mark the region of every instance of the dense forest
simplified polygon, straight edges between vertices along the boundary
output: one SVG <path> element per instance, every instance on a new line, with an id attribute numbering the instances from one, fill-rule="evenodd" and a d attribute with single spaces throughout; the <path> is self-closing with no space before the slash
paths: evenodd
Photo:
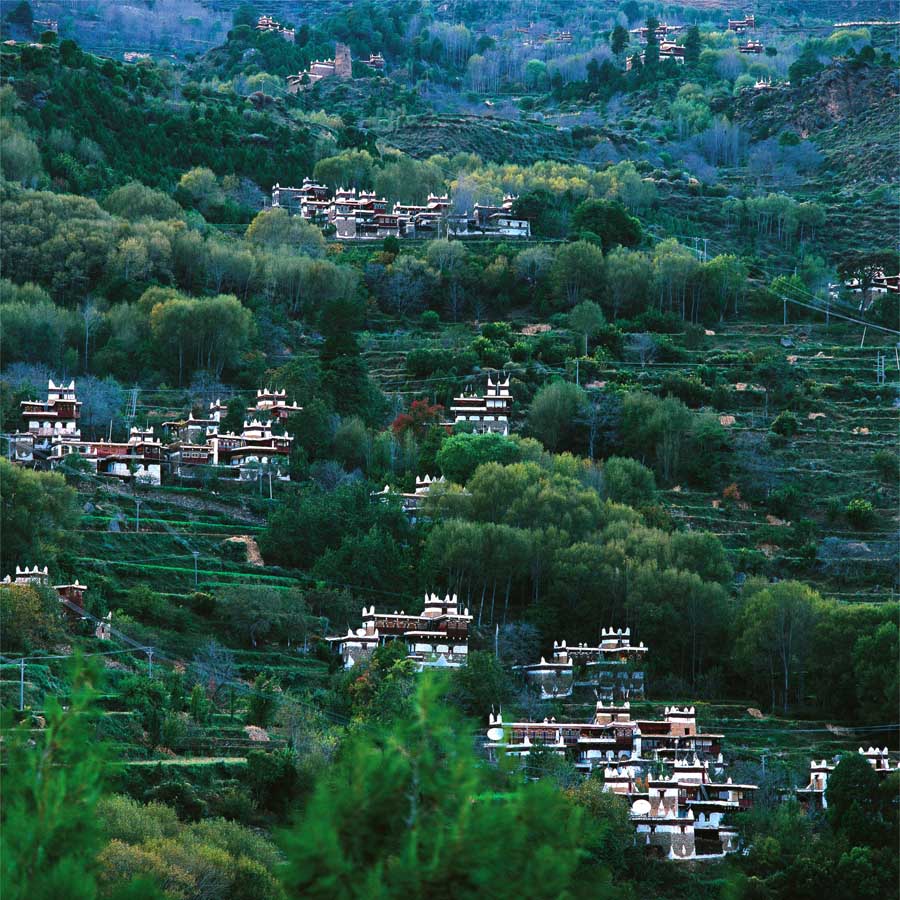
<path id="1" fill-rule="evenodd" d="M 0 7 L 0 572 L 1 885 L 4 897 L 147 898 L 373 897 L 880 898 L 897 894 L 900 605 L 897 601 L 898 400 L 897 14 L 891 3 L 759 2 L 746 11 L 706 3 L 426 0 L 253 4 L 216 0 L 118 5 L 4 1 Z M 341 237 L 335 221 L 273 203 L 273 191 L 308 179 L 324 194 L 369 192 L 388 209 L 435 210 L 436 231 Z M 462 665 L 452 647 L 422 661 L 427 628 L 388 640 L 390 618 L 423 622 L 442 597 L 467 628 Z M 630 693 L 605 687 L 576 656 L 628 628 Z M 570 735 L 612 710 L 630 725 L 601 765 Z M 449 226 L 479 208 L 528 228 L 458 236 Z M 73 383 L 78 438 L 38 418 Z M 722 832 L 722 853 L 656 839 L 671 829 L 693 832 Z M 135 445 L 159 468 L 155 480 L 102 458 Z M 697 722 L 667 749 L 651 737 L 683 707 Z M 571 691 L 535 691 L 532 669 L 573 671 Z M 310 80 L 313 63 L 338 58 L 341 45 L 353 56 L 349 73 Z M 279 452 L 226 462 L 261 434 Z M 491 395 L 503 398 L 503 416 L 459 413 Z M 679 766 L 706 772 L 677 786 Z"/>

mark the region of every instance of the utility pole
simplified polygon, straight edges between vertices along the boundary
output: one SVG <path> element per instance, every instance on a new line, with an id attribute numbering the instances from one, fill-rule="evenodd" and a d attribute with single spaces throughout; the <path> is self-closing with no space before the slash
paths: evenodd
<path id="1" fill-rule="evenodd" d="M 272 478 L 272 474 L 270 469 L 268 473 L 269 489 L 269 500 L 272 501 L 273 499 Z"/>
<path id="2" fill-rule="evenodd" d="M 876 380 L 879 385 L 885 383 L 886 377 L 886 355 L 880 352 L 877 353 L 876 364 Z"/>
<path id="3" fill-rule="evenodd" d="M 576 385 L 580 387 L 580 381 L 579 364 L 580 360 L 576 356 Z"/>
<path id="4" fill-rule="evenodd" d="M 785 326 L 788 324 L 787 311 L 787 298 L 783 296 L 783 323 Z"/>
<path id="5" fill-rule="evenodd" d="M 148 659 L 148 678 L 152 681 L 153 673 L 153 655 L 154 651 L 153 648 L 146 648 L 146 651 Z"/>
<path id="6" fill-rule="evenodd" d="M 24 688 L 25 666 L 25 659 L 21 658 L 19 663 L 20 673 L 19 708 L 20 712 L 24 710 Z"/>
<path id="7" fill-rule="evenodd" d="M 195 580 L 195 588 L 198 587 L 198 561 L 199 551 L 195 550 L 192 553 L 194 558 Z"/>
<path id="8" fill-rule="evenodd" d="M 135 499 L 136 507 L 136 532 L 140 532 L 140 506 L 143 501 L 140 499 Z"/>

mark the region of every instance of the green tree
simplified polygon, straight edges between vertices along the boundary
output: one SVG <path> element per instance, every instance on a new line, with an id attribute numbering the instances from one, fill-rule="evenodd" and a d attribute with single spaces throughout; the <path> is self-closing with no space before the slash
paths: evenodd
<path id="1" fill-rule="evenodd" d="M 615 26 L 612 33 L 610 43 L 612 52 L 617 55 L 621 53 L 629 43 L 629 34 L 626 28 L 619 24 Z"/>
<path id="2" fill-rule="evenodd" d="M 645 69 L 652 73 L 659 65 L 659 40 L 657 34 L 657 29 L 659 26 L 659 20 L 652 16 L 648 16 L 645 25 L 647 31 L 644 64 Z"/>
<path id="3" fill-rule="evenodd" d="M 562 306 L 571 308 L 585 300 L 598 298 L 602 290 L 604 279 L 604 259 L 601 249 L 586 241 L 581 240 L 561 246 L 557 252 L 551 272 L 551 279 L 557 301 Z"/>
<path id="4" fill-rule="evenodd" d="M 485 709 L 498 708 L 512 696 L 512 686 L 509 674 L 494 654 L 486 651 L 472 651 L 468 656 L 466 665 L 454 674 L 450 697 L 465 714 L 476 719 L 482 718 Z"/>
<path id="5" fill-rule="evenodd" d="M 0 647 L 6 652 L 26 653 L 33 649 L 48 649 L 53 641 L 62 635 L 62 624 L 59 599 L 55 591 L 48 587 L 10 584 L 0 587 Z"/>
<path id="6" fill-rule="evenodd" d="M 346 150 L 340 154 L 319 160 L 315 165 L 313 173 L 315 180 L 325 184 L 333 189 L 341 187 L 370 190 L 373 185 L 374 160 L 367 150 Z"/>
<path id="7" fill-rule="evenodd" d="M 259 212 L 248 227 L 244 237 L 252 244 L 273 250 L 282 250 L 289 248 L 312 257 L 322 257 L 325 252 L 325 240 L 320 230 L 314 225 L 299 216 L 292 216 L 282 207 L 273 207 Z"/>
<path id="8" fill-rule="evenodd" d="M 623 798 L 605 790 L 601 779 L 597 777 L 584 778 L 577 786 L 568 790 L 567 794 L 576 805 L 583 809 L 588 820 L 594 827 L 590 842 L 586 842 L 586 848 L 593 858 L 609 869 L 614 875 L 623 873 L 626 867 L 627 853 L 633 842 L 633 825 L 629 819 L 627 801 Z"/>
<path id="9" fill-rule="evenodd" d="M 247 723 L 251 725 L 267 728 L 272 722 L 278 709 L 280 689 L 275 679 L 259 674 L 254 681 L 248 702 Z"/>
<path id="10" fill-rule="evenodd" d="M 900 655 L 900 634 L 896 621 L 887 621 L 878 626 L 873 633 L 861 635 L 855 643 L 852 651 L 854 680 L 861 713 L 866 720 L 876 722 L 881 721 L 885 713 L 900 707 L 900 674 L 895 663 Z"/>
<path id="11" fill-rule="evenodd" d="M 97 857 L 102 845 L 102 828 L 95 811 L 103 789 L 103 747 L 96 741 L 98 670 L 77 661 L 73 676 L 71 697 L 65 711 L 52 692 L 48 692 L 44 704 L 46 727 L 34 735 L 25 726 L 13 730 L 5 739 L 4 799 L 0 813 L 0 889 L 7 900 L 52 900 L 64 896 L 77 900 L 93 900 L 96 896 Z"/>
<path id="12" fill-rule="evenodd" d="M 850 753 L 843 756 L 833 772 L 829 776 L 826 791 L 829 822 L 836 831 L 845 833 L 852 843 L 867 843 L 874 837 L 870 829 L 877 827 L 879 778 L 870 764 L 860 753 Z"/>
<path id="13" fill-rule="evenodd" d="M 587 396 L 582 388 L 572 383 L 561 381 L 555 381 L 543 386 L 537 393 L 532 401 L 528 414 L 528 429 L 531 434 L 543 443 L 548 450 L 555 451 L 566 449 L 573 449 L 581 420 L 587 405 Z"/>
<path id="14" fill-rule="evenodd" d="M 65 479 L 59 474 L 40 472 L 15 465 L 0 457 L 0 532 L 3 536 L 0 542 L 0 570 L 6 573 L 14 572 L 16 565 L 52 565 L 64 545 L 70 551 L 77 538 L 72 532 L 79 519 L 77 492 L 66 485 Z"/>
<path id="15" fill-rule="evenodd" d="M 227 410 L 219 425 L 219 431 L 223 434 L 241 434 L 243 430 L 243 425 L 248 413 L 246 402 L 240 395 L 236 395 L 228 400 L 227 406 Z"/>
<path id="16" fill-rule="evenodd" d="M 588 343 L 590 338 L 604 327 L 606 320 L 600 305 L 591 301 L 584 301 L 572 309 L 568 317 L 569 325 L 572 330 L 583 335 L 584 341 L 584 355 L 588 356 Z"/>
<path id="17" fill-rule="evenodd" d="M 823 604 L 821 597 L 807 586 L 795 581 L 783 581 L 751 592 L 742 609 L 738 627 L 737 658 L 747 671 L 756 675 L 758 686 L 769 689 L 772 709 L 779 704 L 786 715 L 792 703 L 802 700 L 797 688 L 801 673 L 805 671 L 813 646 L 812 637 L 817 621 L 822 614 Z"/>
<path id="18" fill-rule="evenodd" d="M 221 207 L 224 201 L 224 194 L 214 172 L 209 168 L 198 166 L 184 173 L 180 178 L 177 191 L 179 196 L 206 216 L 213 214 Z"/>
<path id="19" fill-rule="evenodd" d="M 603 249 L 607 251 L 618 245 L 633 247 L 639 244 L 642 238 L 642 230 L 638 219 L 629 215 L 624 206 L 619 202 L 600 199 L 589 199 L 582 202 L 574 211 L 572 221 L 572 230 L 575 235 L 583 236 L 587 233 L 597 237 Z"/>
<path id="20" fill-rule="evenodd" d="M 514 440 L 496 433 L 476 434 L 461 433 L 453 435 L 444 440 L 437 456 L 437 462 L 443 474 L 451 480 L 459 484 L 465 484 L 480 465 L 490 462 L 506 464 L 518 461 L 521 455 L 519 444 Z"/>
<path id="21" fill-rule="evenodd" d="M 112 191 L 101 205 L 112 214 L 131 221 L 137 221 L 145 218 L 154 219 L 182 219 L 184 215 L 183 208 L 164 192 L 147 187 L 139 182 L 132 182 Z"/>
<path id="22" fill-rule="evenodd" d="M 691 25 L 686 32 L 684 45 L 685 49 L 685 63 L 688 65 L 693 65 L 699 62 L 701 49 L 701 40 L 699 28 L 695 25 Z"/>
<path id="23" fill-rule="evenodd" d="M 468 254 L 463 243 L 456 241 L 436 240 L 429 243 L 427 258 L 429 265 L 439 274 L 447 292 L 449 309 L 455 322 L 461 312 L 463 283 L 467 270 Z"/>
<path id="24" fill-rule="evenodd" d="M 617 319 L 621 315 L 626 317 L 636 315 L 646 308 L 650 300 L 653 273 L 651 261 L 648 255 L 642 252 L 629 250 L 623 247 L 615 247 L 607 255 L 605 259 L 607 287 L 603 300 L 611 319 Z"/>
<path id="25" fill-rule="evenodd" d="M 444 894 L 450 884 L 455 898 L 482 897 L 486 884 L 499 899 L 526 896 L 537 899 L 563 896 L 571 889 L 579 861 L 580 817 L 548 784 L 514 786 L 498 795 L 490 789 L 486 770 L 475 762 L 470 740 L 443 703 L 438 681 L 423 677 L 412 717 L 386 732 L 370 732 L 351 739 L 338 763 L 321 777 L 302 820 L 285 838 L 287 891 L 308 897 L 379 898 Z"/>
<path id="26" fill-rule="evenodd" d="M 622 503 L 633 507 L 637 507 L 653 502 L 656 490 L 655 478 L 652 471 L 633 459 L 613 456 L 606 460 L 603 469 L 604 490 L 607 498 L 617 503 Z"/>

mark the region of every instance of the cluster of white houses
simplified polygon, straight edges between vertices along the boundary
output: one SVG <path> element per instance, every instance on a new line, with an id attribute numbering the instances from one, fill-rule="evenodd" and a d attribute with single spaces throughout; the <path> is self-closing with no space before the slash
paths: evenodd
<path id="1" fill-rule="evenodd" d="M 598 699 L 593 719 L 587 723 L 546 719 L 541 722 L 504 722 L 501 714 L 490 714 L 486 748 L 492 758 L 502 753 L 526 759 L 532 752 L 543 751 L 570 758 L 582 772 L 602 771 L 605 790 L 627 799 L 637 842 L 651 853 L 679 860 L 721 856 L 737 849 L 738 831 L 725 820 L 727 815 L 751 808 L 756 785 L 734 783 L 731 778 L 723 778 L 725 765 L 721 750 L 722 735 L 699 732 L 694 707 L 665 707 L 662 719 L 632 719 L 629 700 L 619 705 Z"/>
<path id="2" fill-rule="evenodd" d="M 403 641 L 407 648 L 408 658 L 415 662 L 419 669 L 435 667 L 457 668 L 466 664 L 468 652 L 468 630 L 472 617 L 467 609 L 460 609 L 457 596 L 426 594 L 423 611 L 419 614 L 407 614 L 403 610 L 390 613 L 376 613 L 374 606 L 362 608 L 362 626 L 356 629 L 348 629 L 347 634 L 326 638 L 340 654 L 345 668 L 349 669 L 367 660 L 377 648 L 393 641 Z"/>
<path id="3" fill-rule="evenodd" d="M 530 237 L 530 224 L 528 220 L 516 217 L 511 210 L 517 197 L 507 195 L 499 205 L 475 204 L 471 212 L 454 213 L 449 195 L 429 195 L 424 205 L 395 203 L 391 205 L 384 197 L 378 198 L 374 192 L 341 187 L 333 192 L 326 186 L 305 178 L 300 187 L 283 187 L 276 183 L 272 189 L 271 206 L 277 208 L 283 208 L 321 226 L 332 226 L 337 237 L 343 239 L 376 239 L 390 236 L 416 238 L 455 236 L 499 235 L 509 237 Z"/>
<path id="4" fill-rule="evenodd" d="M 227 476 L 242 479 L 255 478 L 260 466 L 269 466 L 274 477 L 286 478 L 293 437 L 273 432 L 273 426 L 303 408 L 288 400 L 284 391 L 266 389 L 257 391 L 256 402 L 246 409 L 250 416 L 244 423 L 240 433 L 221 432 L 220 424 L 228 408 L 218 400 L 210 403 L 208 418 L 196 420 L 191 412 L 187 419 L 162 423 L 166 434 L 175 439 L 165 444 L 148 428 L 131 427 L 127 441 L 95 440 L 83 439 L 79 425 L 82 403 L 77 399 L 74 382 L 58 385 L 50 380 L 47 401 L 23 401 L 21 410 L 28 429 L 8 436 L 8 454 L 11 462 L 50 469 L 74 455 L 85 461 L 96 475 L 160 484 L 164 466 L 175 476 L 189 475 L 192 466 L 216 466 Z"/>
<path id="5" fill-rule="evenodd" d="M 538 689 L 543 699 L 571 697 L 575 687 L 590 687 L 604 701 L 644 699 L 644 660 L 647 649 L 642 642 L 634 646 L 631 641 L 630 628 L 621 629 L 601 629 L 601 641 L 596 647 L 581 643 L 568 647 L 566 641 L 554 642 L 552 660 L 542 657 L 540 662 L 519 667 L 529 685 Z"/>
<path id="6" fill-rule="evenodd" d="M 83 439 L 79 424 L 82 402 L 77 399 L 74 379 L 65 385 L 49 380 L 46 400 L 21 403 L 26 429 L 6 436 L 9 460 L 30 467 L 53 468 L 74 455 L 86 462 L 95 474 L 159 485 L 164 470 L 176 477 L 190 477 L 197 467 L 216 467 L 222 476 L 246 480 L 256 479 L 264 466 L 272 476 L 286 481 L 294 438 L 281 428 L 290 416 L 303 411 L 301 406 L 287 398 L 285 390 L 258 389 L 253 404 L 245 408 L 248 415 L 239 432 L 227 432 L 220 429 L 228 406 L 218 399 L 211 402 L 205 418 L 195 418 L 192 411 L 183 419 L 162 422 L 165 443 L 149 428 L 131 427 L 126 441 Z M 468 422 L 477 433 L 497 432 L 508 436 L 512 401 L 509 377 L 487 375 L 487 390 L 483 397 L 468 388 L 452 401 L 452 419 L 441 424 L 449 429 L 459 422 Z M 405 497 L 404 505 L 412 512 L 432 484 L 427 475 L 412 494 Z"/>

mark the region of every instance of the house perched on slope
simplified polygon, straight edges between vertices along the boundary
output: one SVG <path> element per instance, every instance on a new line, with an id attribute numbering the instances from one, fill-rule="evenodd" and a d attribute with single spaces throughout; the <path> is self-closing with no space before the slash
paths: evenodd
<path id="1" fill-rule="evenodd" d="M 456 595 L 446 595 L 442 600 L 437 594 L 426 595 L 423 611 L 419 614 L 407 614 L 403 611 L 391 613 L 376 613 L 374 606 L 362 608 L 362 626 L 355 630 L 349 628 L 347 634 L 326 638 L 340 652 L 345 668 L 351 668 L 367 659 L 377 647 L 395 640 L 403 640 L 407 646 L 409 659 L 413 660 L 419 668 L 434 667 L 459 667 L 466 664 L 468 651 L 468 628 L 472 618 L 467 609 L 460 611 Z"/>
<path id="2" fill-rule="evenodd" d="M 592 646 L 582 643 L 568 647 L 565 641 L 554 643 L 553 655 L 548 662 L 543 656 L 540 662 L 520 667 L 528 684 L 538 689 L 544 698 L 571 696 L 574 686 L 591 687 L 600 698 L 607 701 L 644 699 L 644 660 L 647 650 L 643 643 L 631 645 L 630 628 L 624 629 L 602 629 L 600 645 Z"/>
<path id="3" fill-rule="evenodd" d="M 451 425 L 463 422 L 473 423 L 475 433 L 495 432 L 505 436 L 509 434 L 509 420 L 512 409 L 512 397 L 510 391 L 510 377 L 499 374 L 493 376 L 488 374 L 486 390 L 483 396 L 475 393 L 471 387 L 467 387 L 461 395 L 454 397 L 450 407 L 453 420 L 444 424 Z"/>

